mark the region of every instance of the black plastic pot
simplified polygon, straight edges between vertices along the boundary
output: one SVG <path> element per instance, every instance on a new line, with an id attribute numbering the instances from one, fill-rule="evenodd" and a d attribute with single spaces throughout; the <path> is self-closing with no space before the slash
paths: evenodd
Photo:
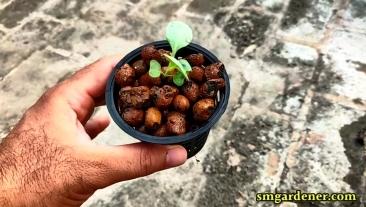
<path id="1" fill-rule="evenodd" d="M 158 137 L 145 134 L 128 125 L 122 118 L 118 112 L 118 95 L 120 88 L 115 82 L 115 76 L 116 72 L 123 64 L 127 63 L 131 64 L 135 61 L 140 59 L 141 49 L 147 45 L 154 45 L 156 48 L 161 49 L 171 50 L 171 49 L 167 41 L 157 41 L 142 46 L 129 53 L 116 65 L 107 82 L 105 95 L 107 108 L 114 122 L 124 131 L 131 136 L 143 142 L 166 145 L 169 144 L 175 144 L 182 145 L 188 151 L 188 157 L 191 157 L 198 153 L 203 147 L 207 139 L 209 133 L 214 124 L 218 121 L 227 108 L 230 92 L 230 86 L 229 77 L 224 69 L 221 76 L 225 79 L 225 88 L 219 92 L 217 107 L 215 111 L 208 121 L 198 129 L 179 136 Z M 202 53 L 206 59 L 205 65 L 211 64 L 219 61 L 217 57 L 204 48 L 196 44 L 192 43 L 177 53 L 178 58 L 180 56 L 184 57 L 189 54 L 198 53 Z"/>

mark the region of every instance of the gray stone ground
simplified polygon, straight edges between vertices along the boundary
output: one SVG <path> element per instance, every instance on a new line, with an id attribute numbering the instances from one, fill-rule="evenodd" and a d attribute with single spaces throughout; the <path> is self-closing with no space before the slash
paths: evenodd
<path id="1" fill-rule="evenodd" d="M 289 203 L 283 206 L 313 207 L 334 206 L 366 206 L 366 164 L 365 160 L 366 114 L 366 0 L 358 0 L 170 0 L 158 1 L 136 0 L 125 1 L 59 0 L 0 0 L 0 137 L 4 137 L 26 109 L 48 88 L 71 74 L 77 69 L 101 56 L 116 53 L 125 54 L 143 43 L 163 38 L 165 24 L 172 19 L 180 19 L 190 24 L 194 30 L 195 41 L 212 50 L 224 62 L 231 77 L 232 93 L 228 111 L 213 130 L 205 147 L 196 157 L 181 167 L 152 175 L 145 178 L 114 185 L 96 192 L 83 206 L 97 206 L 276 206 L 271 203 L 256 203 L 255 192 L 272 191 L 285 192 L 297 189 L 308 192 L 357 192 L 361 199 L 354 203 Z M 118 144 L 135 142 L 112 124 L 96 141 L 101 144 Z M 100 108 L 97 113 L 106 113 L 105 108 Z"/>

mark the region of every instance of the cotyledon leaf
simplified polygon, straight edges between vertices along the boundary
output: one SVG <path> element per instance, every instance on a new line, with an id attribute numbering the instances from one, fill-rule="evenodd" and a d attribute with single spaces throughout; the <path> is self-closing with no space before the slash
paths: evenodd
<path id="1" fill-rule="evenodd" d="M 156 78 L 160 76 L 161 72 L 161 66 L 159 62 L 155 60 L 151 60 L 150 63 L 149 76 L 153 78 Z"/>
<path id="2" fill-rule="evenodd" d="M 173 80 L 174 83 L 178 86 L 182 86 L 184 84 L 185 78 L 182 73 L 176 73 L 178 74 L 174 75 Z"/>

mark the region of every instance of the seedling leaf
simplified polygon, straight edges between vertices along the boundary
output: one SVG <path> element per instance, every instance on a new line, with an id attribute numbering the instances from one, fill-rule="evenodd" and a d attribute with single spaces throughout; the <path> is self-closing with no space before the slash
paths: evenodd
<path id="1" fill-rule="evenodd" d="M 174 83 L 178 86 L 182 86 L 184 83 L 185 78 L 182 73 L 176 73 L 178 74 L 174 75 L 173 80 Z"/>
<path id="2" fill-rule="evenodd" d="M 187 72 L 184 68 L 180 61 L 173 57 L 165 54 L 164 53 L 165 57 L 167 57 L 170 63 L 170 64 L 168 65 L 173 66 L 173 64 L 176 66 L 179 72 L 179 73 L 177 74 L 182 73 L 183 77 L 185 77 L 188 81 L 189 79 L 187 73 Z"/>
<path id="3" fill-rule="evenodd" d="M 159 62 L 155 60 L 151 60 L 150 62 L 149 75 L 150 77 L 155 78 L 159 77 L 161 73 L 161 66 Z"/>
<path id="4" fill-rule="evenodd" d="M 192 40 L 193 36 L 191 28 L 186 24 L 184 22 L 178 21 L 172 21 L 167 25 L 166 32 L 166 38 L 170 45 L 172 49 L 172 56 L 174 57 L 177 51 L 182 48 L 187 46 Z"/>
<path id="5" fill-rule="evenodd" d="M 183 59 L 180 59 L 179 61 L 183 67 L 183 69 L 187 72 L 192 71 L 192 68 L 187 60 Z"/>

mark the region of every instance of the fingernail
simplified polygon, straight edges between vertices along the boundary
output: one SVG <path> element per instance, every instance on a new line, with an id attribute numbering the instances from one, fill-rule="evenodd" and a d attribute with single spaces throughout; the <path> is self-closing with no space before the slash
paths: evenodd
<path id="1" fill-rule="evenodd" d="M 175 147 L 169 149 L 166 158 L 166 164 L 168 168 L 174 167 L 184 164 L 187 159 L 187 154 L 186 150 L 182 147 Z"/>

